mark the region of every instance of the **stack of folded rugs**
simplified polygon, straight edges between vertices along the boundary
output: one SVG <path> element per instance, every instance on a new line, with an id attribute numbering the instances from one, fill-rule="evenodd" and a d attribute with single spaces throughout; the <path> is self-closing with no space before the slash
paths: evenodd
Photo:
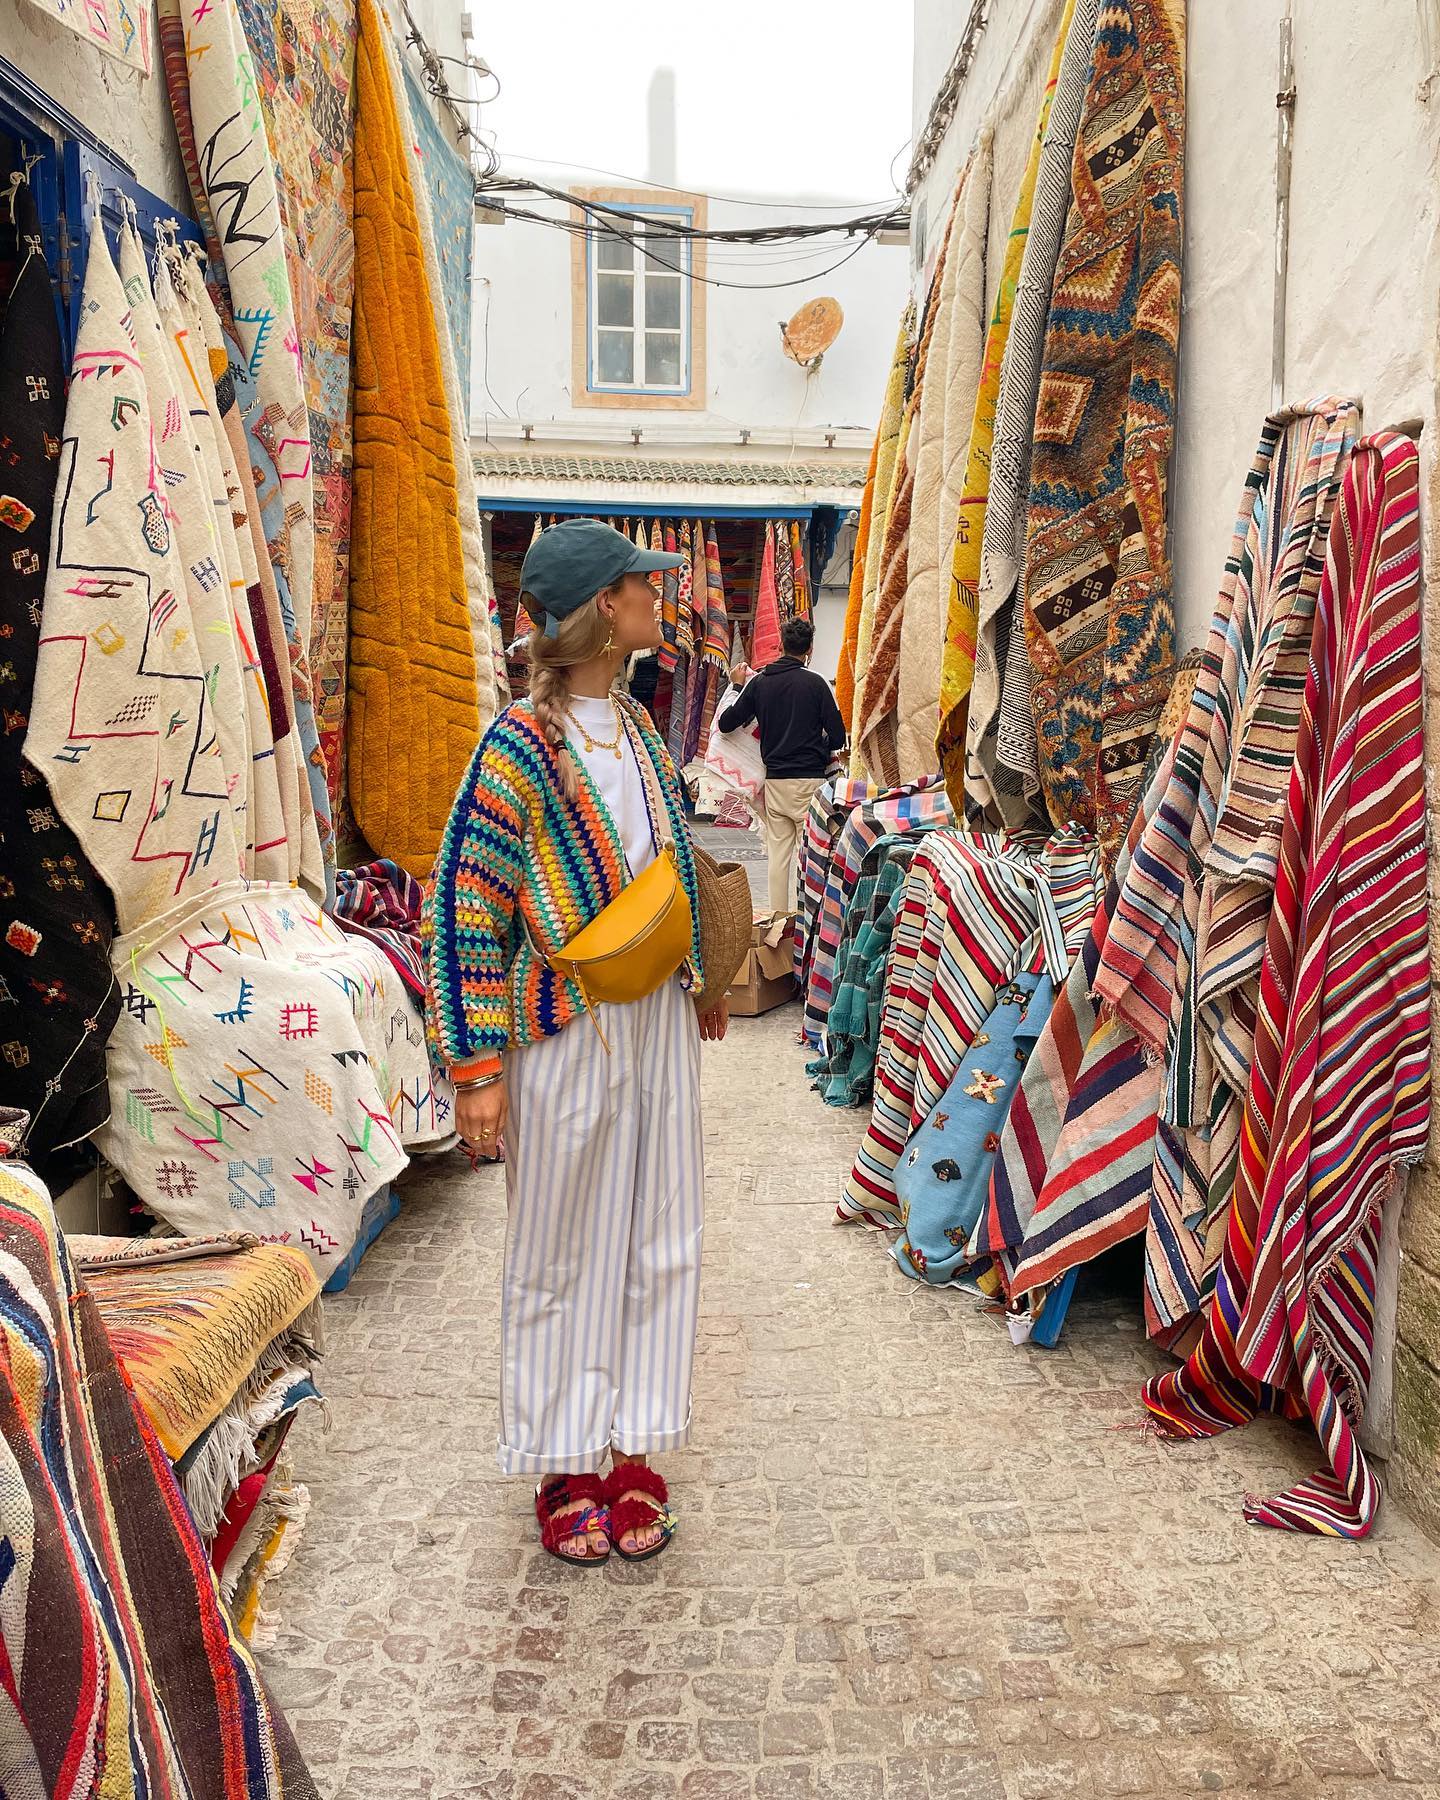
<path id="1" fill-rule="evenodd" d="M 304 1252 L 240 1232 L 204 1238 L 116 1238 L 69 1235 L 66 1242 L 141 1406 L 170 1459 L 239 1632 L 256 1645 L 272 1641 L 275 1626 L 262 1609 L 263 1590 L 292 1556 L 310 1501 L 305 1487 L 295 1481 L 284 1455 L 285 1438 L 302 1406 L 324 1407 L 313 1378 L 319 1351 L 319 1282 Z"/>

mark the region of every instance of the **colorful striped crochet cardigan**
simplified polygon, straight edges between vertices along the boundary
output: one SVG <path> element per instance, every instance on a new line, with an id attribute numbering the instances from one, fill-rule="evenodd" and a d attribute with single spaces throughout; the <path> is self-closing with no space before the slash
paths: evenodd
<path id="1" fill-rule="evenodd" d="M 427 954 L 427 1019 L 433 1048 L 458 1077 L 499 1071 L 502 1053 L 555 1035 L 586 1010 L 579 986 L 554 974 L 544 963 L 617 896 L 628 878 L 622 841 L 609 810 L 582 765 L 578 798 L 568 802 L 561 787 L 558 751 L 547 742 L 529 700 L 513 702 L 488 728 L 471 761 L 444 833 L 425 910 L 424 932 Z M 676 770 L 647 712 L 637 703 L 617 695 L 636 753 L 649 753 L 665 798 L 667 818 L 655 825 L 657 837 L 673 837 L 681 877 L 696 920 L 688 979 L 695 990 L 702 984 L 698 896 L 693 855 Z"/>

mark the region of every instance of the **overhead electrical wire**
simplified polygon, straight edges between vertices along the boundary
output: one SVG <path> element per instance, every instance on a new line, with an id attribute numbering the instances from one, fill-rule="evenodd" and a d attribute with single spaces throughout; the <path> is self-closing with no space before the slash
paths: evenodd
<path id="1" fill-rule="evenodd" d="M 861 232 L 872 235 L 886 229 L 901 229 L 908 223 L 908 209 L 899 201 L 882 211 L 873 211 L 834 221 L 800 221 L 774 225 L 727 228 L 695 227 L 666 217 L 648 227 L 655 236 L 681 241 L 765 244 L 840 234 L 851 235 Z M 574 207 L 623 237 L 628 234 L 612 221 L 621 220 L 633 225 L 645 223 L 632 206 L 604 201 L 519 176 L 482 179 L 476 198 L 499 192 L 529 192 Z M 512 216 L 525 216 L 522 210 L 507 204 L 503 210 Z"/>
<path id="2" fill-rule="evenodd" d="M 486 165 L 477 178 L 482 180 L 494 175 L 499 167 L 499 159 L 495 150 L 459 110 L 460 105 L 479 105 L 478 101 L 468 97 L 460 98 L 453 94 L 441 63 L 460 59 L 445 57 L 434 51 L 419 28 L 407 0 L 401 0 L 406 26 L 406 45 L 417 51 L 424 72 L 426 91 L 447 109 L 452 119 L 458 143 L 463 145 L 467 140 L 478 150 Z M 499 78 L 487 70 L 496 84 L 497 96 L 499 91 Z M 474 64 L 466 63 L 462 66 L 474 68 Z"/>
<path id="3" fill-rule="evenodd" d="M 512 152 L 508 154 L 511 161 L 601 175 L 661 193 L 692 196 L 717 203 L 758 209 L 796 211 L 796 203 L 711 193 L 697 188 L 682 188 L 592 165 Z M 857 205 L 875 209 L 903 203 L 903 197 L 897 192 L 893 198 L 868 202 L 842 201 L 831 202 L 807 201 L 804 207 L 814 211 L 846 211 Z"/>
<path id="4" fill-rule="evenodd" d="M 884 222 L 858 233 L 859 240 L 834 262 L 824 268 L 807 272 L 785 281 L 739 282 L 698 274 L 692 269 L 677 268 L 672 262 L 654 254 L 634 235 L 607 223 L 604 228 L 626 241 L 651 263 L 670 272 L 681 274 L 691 281 L 712 287 L 745 290 L 772 290 L 804 285 L 827 276 L 850 261 L 875 238 L 884 226 Z M 563 231 L 572 236 L 587 237 L 595 229 L 593 225 L 543 214 L 528 209 L 506 206 L 505 216 Z"/>
<path id="5" fill-rule="evenodd" d="M 494 92 L 485 96 L 450 96 L 456 104 L 478 106 L 493 104 L 501 96 L 502 85 L 498 76 L 482 59 L 456 57 L 446 53 L 430 51 L 429 55 L 436 61 L 442 63 L 448 62 L 456 66 L 465 68 L 484 77 L 489 77 L 495 84 Z"/>
<path id="6" fill-rule="evenodd" d="M 721 229 L 698 228 L 672 218 L 644 222 L 633 209 L 597 200 L 521 176 L 499 176 L 499 153 L 461 113 L 458 107 L 490 104 L 501 89 L 498 75 L 475 59 L 460 59 L 433 51 L 421 32 L 406 0 L 401 0 L 407 29 L 406 43 L 418 52 L 429 93 L 446 107 L 454 122 L 458 141 L 473 143 L 487 165 L 476 174 L 475 202 L 509 217 L 588 238 L 598 227 L 623 240 L 650 263 L 709 287 L 760 291 L 790 288 L 824 278 L 850 261 L 883 231 L 901 229 L 909 222 L 905 203 L 900 197 L 843 219 Z M 824 268 L 808 268 L 790 279 L 758 282 L 733 281 L 683 268 L 649 246 L 660 239 L 682 244 L 770 246 L 778 255 L 711 259 L 716 267 L 797 266 L 821 259 L 829 245 L 786 252 L 781 247 L 842 234 L 859 240 Z M 442 67 L 446 61 L 491 76 L 497 92 L 483 100 L 453 95 Z M 534 193 L 584 213 L 584 222 L 541 213 L 496 197 L 512 193 Z M 771 210 L 795 211 L 794 203 L 738 200 L 709 194 L 696 197 Z M 837 212 L 854 203 L 816 203 L 813 210 Z M 681 194 L 689 191 L 655 183 L 643 183 L 651 191 Z M 600 168 L 591 171 L 623 180 L 635 180 Z M 531 163 L 548 163 L 552 159 L 528 158 Z M 638 228 L 647 224 L 644 241 Z"/>
<path id="7" fill-rule="evenodd" d="M 933 98 L 925 124 L 916 140 L 905 183 L 905 194 L 913 194 L 935 162 L 941 145 L 957 110 L 960 93 L 975 59 L 980 41 L 989 22 L 993 0 L 973 0 L 950 63 Z"/>

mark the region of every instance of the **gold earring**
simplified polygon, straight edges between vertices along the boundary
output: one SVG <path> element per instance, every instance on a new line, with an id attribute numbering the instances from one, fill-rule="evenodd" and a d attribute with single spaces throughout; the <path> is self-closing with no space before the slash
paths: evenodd
<path id="1" fill-rule="evenodd" d="M 616 648 L 612 626 L 607 633 L 607 638 L 601 654 L 608 655 L 613 653 Z"/>

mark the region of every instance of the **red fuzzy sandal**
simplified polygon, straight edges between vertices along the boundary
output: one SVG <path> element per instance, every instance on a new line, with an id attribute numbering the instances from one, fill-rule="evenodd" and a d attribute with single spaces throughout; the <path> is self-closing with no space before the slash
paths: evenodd
<path id="1" fill-rule="evenodd" d="M 605 1498 L 609 1509 L 611 1542 L 615 1554 L 627 1562 L 640 1562 L 658 1555 L 667 1548 L 678 1526 L 678 1519 L 668 1510 L 669 1488 L 658 1472 L 648 1466 L 629 1462 L 622 1462 L 613 1466 L 605 1484 Z M 659 1543 L 644 1551 L 628 1552 L 621 1547 L 620 1539 L 627 1534 L 656 1526 L 660 1527 L 662 1535 Z M 632 1493 L 639 1493 L 643 1498 L 621 1498 Z"/>
<path id="2" fill-rule="evenodd" d="M 605 1485 L 598 1473 L 556 1476 L 541 1482 L 536 1491 L 536 1511 L 541 1530 L 541 1547 L 559 1561 L 578 1567 L 601 1566 L 608 1560 L 612 1546 L 610 1516 L 605 1501 Z M 596 1533 L 605 1541 L 605 1554 L 577 1556 L 566 1552 L 559 1547 L 575 1537 L 587 1538 Z M 588 1502 L 580 1512 L 564 1512 L 565 1508 L 575 1506 L 577 1502 Z"/>

